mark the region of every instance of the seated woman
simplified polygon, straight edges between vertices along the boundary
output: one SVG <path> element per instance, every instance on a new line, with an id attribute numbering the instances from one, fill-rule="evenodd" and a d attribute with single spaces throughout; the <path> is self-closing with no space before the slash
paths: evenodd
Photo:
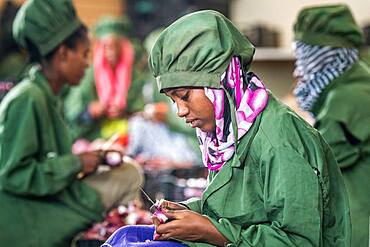
<path id="1" fill-rule="evenodd" d="M 311 127 L 293 112 L 280 103 L 255 74 L 248 72 L 255 49 L 227 18 L 215 11 L 200 11 L 182 17 L 163 31 L 153 47 L 149 61 L 150 67 L 157 81 L 159 89 L 176 102 L 179 117 L 183 118 L 196 129 L 204 164 L 209 170 L 209 183 L 201 198 L 195 198 L 179 204 L 165 200 L 159 206 L 169 220 L 164 222 L 157 216 L 153 216 L 156 233 L 153 238 L 154 227 L 137 226 L 121 228 L 106 241 L 106 246 L 350 246 L 350 225 L 348 200 L 343 181 L 336 162 L 330 149 L 318 132 Z"/>
<path id="2" fill-rule="evenodd" d="M 106 211 L 121 204 L 126 204 L 137 197 L 142 181 L 142 175 L 137 165 L 130 162 L 104 173 L 95 172 L 102 161 L 101 152 L 85 152 L 78 155 L 71 154 L 71 139 L 62 115 L 60 94 L 64 86 L 72 86 L 78 84 L 88 64 L 88 55 L 90 43 L 87 30 L 76 14 L 72 2 L 68 0 L 28 0 L 18 11 L 13 26 L 13 32 L 15 41 L 28 51 L 34 64 L 25 79 L 16 85 L 5 97 L 0 106 L 0 246 L 70 246 L 72 240 L 78 232 L 88 228 L 92 223 L 101 220 Z M 78 178 L 80 173 L 87 175 L 83 180 Z"/>
<path id="3" fill-rule="evenodd" d="M 135 68 L 136 62 L 139 62 L 137 49 L 133 42 L 128 39 L 129 25 L 128 20 L 116 17 L 106 16 L 101 19 L 95 27 L 94 31 L 95 43 L 93 51 L 93 64 L 86 72 L 81 82 L 80 86 L 70 90 L 64 100 L 65 108 L 65 116 L 71 128 L 74 140 L 82 138 L 92 141 L 97 138 L 102 137 L 106 139 L 110 138 L 113 133 L 127 134 L 127 122 L 126 118 L 132 113 L 142 110 L 144 103 L 142 92 L 142 81 L 138 71 Z"/>
<path id="4" fill-rule="evenodd" d="M 320 133 L 332 149 L 341 171 L 349 198 L 352 231 L 351 246 L 362 247 L 369 246 L 370 204 L 370 186 L 369 182 L 370 170 L 370 108 L 365 106 L 370 106 L 370 70 L 364 59 L 362 52 L 364 37 L 351 12 L 350 8 L 344 4 L 330 5 L 307 6 L 301 10 L 297 16 L 294 26 L 294 39 L 293 46 L 296 60 L 294 74 L 298 80 L 294 92 L 299 106 L 314 118 L 313 125 Z"/>

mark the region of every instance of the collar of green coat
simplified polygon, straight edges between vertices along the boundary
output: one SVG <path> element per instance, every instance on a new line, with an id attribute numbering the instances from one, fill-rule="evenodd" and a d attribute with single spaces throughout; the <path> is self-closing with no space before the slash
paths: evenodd
<path id="1" fill-rule="evenodd" d="M 263 116 L 263 111 L 256 119 L 252 126 L 248 132 L 238 143 L 236 155 L 223 166 L 221 170 L 217 172 L 213 171 L 210 171 L 210 175 L 211 181 L 209 185 L 204 192 L 202 198 L 202 208 L 208 197 L 231 180 L 234 168 L 243 168 L 244 165 L 246 165 L 244 161 L 249 152 L 251 145 L 256 134 L 258 130 Z"/>
<path id="2" fill-rule="evenodd" d="M 312 109 L 312 113 L 316 116 L 319 114 L 323 107 L 328 94 L 331 91 L 338 86 L 344 83 L 351 83 L 351 81 L 366 80 L 368 80 L 369 76 L 369 70 L 366 65 L 361 61 L 359 61 L 356 63 L 349 69 L 343 74 L 335 79 L 331 82 L 329 84 L 320 95 L 318 99 L 314 105 Z"/>
<path id="3" fill-rule="evenodd" d="M 45 94 L 50 102 L 54 104 L 54 105 L 58 103 L 58 98 L 53 92 L 51 88 L 49 83 L 45 77 L 40 71 L 41 69 L 39 65 L 36 65 L 32 67 L 29 72 L 29 77 L 30 81 L 38 86 Z"/>

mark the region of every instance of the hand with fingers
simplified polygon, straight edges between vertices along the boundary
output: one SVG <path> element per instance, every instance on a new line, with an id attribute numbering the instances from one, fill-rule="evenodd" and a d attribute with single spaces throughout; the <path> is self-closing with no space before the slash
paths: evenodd
<path id="1" fill-rule="evenodd" d="M 165 223 L 169 220 L 167 216 L 164 213 L 164 211 L 173 210 L 184 210 L 188 209 L 184 206 L 180 204 L 162 199 L 162 200 L 156 202 L 151 208 L 152 213 L 152 217 L 151 218 L 153 223 L 156 227 L 160 225 L 161 224 Z M 154 241 L 155 240 L 159 239 L 161 235 L 159 234 L 155 231 L 153 237 Z"/>
<path id="2" fill-rule="evenodd" d="M 181 204 L 166 200 L 161 200 L 161 201 L 160 205 L 159 205 L 162 210 L 184 210 L 188 209 L 187 207 Z"/>
<path id="3" fill-rule="evenodd" d="M 96 151 L 91 151 L 93 152 L 84 152 L 78 155 L 82 167 L 81 172 L 85 175 L 87 175 L 95 172 L 98 166 L 101 162 L 101 159 L 100 152 Z"/>
<path id="4" fill-rule="evenodd" d="M 218 246 L 224 246 L 228 241 L 217 229 L 211 222 L 208 218 L 202 215 L 187 209 L 186 207 L 176 203 L 166 201 L 166 208 L 162 207 L 162 211 L 168 219 L 165 223 L 161 223 L 154 215 L 153 218 L 153 222 L 156 226 L 155 240 L 167 240 L 172 238 L 177 239 L 183 240 L 200 242 L 204 242 Z M 174 209 L 168 209 L 169 207 Z"/>
<path id="5" fill-rule="evenodd" d="M 88 111 L 90 115 L 93 119 L 97 119 L 103 116 L 104 112 L 104 106 L 98 101 L 94 101 L 90 103 L 88 107 Z"/>

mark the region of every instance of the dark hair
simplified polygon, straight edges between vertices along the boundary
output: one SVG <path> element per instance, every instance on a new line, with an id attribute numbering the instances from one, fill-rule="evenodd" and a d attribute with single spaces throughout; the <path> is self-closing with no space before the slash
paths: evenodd
<path id="1" fill-rule="evenodd" d="M 82 41 L 86 39 L 87 39 L 87 35 L 88 31 L 87 27 L 83 24 L 76 30 L 59 45 L 54 49 L 50 52 L 44 56 L 45 60 L 48 61 L 52 58 L 57 50 L 61 45 L 65 45 L 68 48 L 73 50 L 74 49 L 77 47 L 78 42 Z"/>
<path id="2" fill-rule="evenodd" d="M 65 40 L 62 44 L 64 44 L 67 48 L 71 49 L 75 49 L 79 41 L 81 41 L 87 39 L 88 28 L 87 30 L 87 28 L 83 23 L 75 32 L 66 39 Z"/>
<path id="3" fill-rule="evenodd" d="M 87 27 L 83 24 L 77 29 L 60 44 L 47 54 L 46 55 L 42 57 L 37 47 L 28 39 L 26 39 L 27 47 L 27 49 L 29 53 L 31 62 L 41 62 L 46 61 L 46 62 L 51 60 L 55 53 L 61 45 L 65 45 L 67 48 L 71 49 L 75 49 L 78 43 L 79 42 L 83 40 L 87 39 L 88 31 Z"/>

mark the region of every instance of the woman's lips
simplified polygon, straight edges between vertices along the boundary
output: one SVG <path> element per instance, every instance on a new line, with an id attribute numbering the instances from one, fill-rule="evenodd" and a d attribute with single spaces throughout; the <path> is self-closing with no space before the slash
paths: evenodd
<path id="1" fill-rule="evenodd" d="M 199 120 L 197 119 L 189 119 L 185 121 L 187 122 L 185 123 L 189 123 L 192 128 L 200 127 L 199 126 Z"/>

